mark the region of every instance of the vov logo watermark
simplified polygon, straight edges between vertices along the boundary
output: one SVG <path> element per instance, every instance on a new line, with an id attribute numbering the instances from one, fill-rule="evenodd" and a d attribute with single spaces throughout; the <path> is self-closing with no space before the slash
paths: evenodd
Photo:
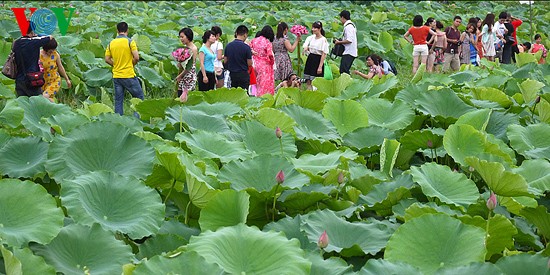
<path id="1" fill-rule="evenodd" d="M 65 35 L 69 26 L 73 14 L 76 9 L 72 7 L 70 8 L 28 8 L 31 16 L 29 20 L 25 14 L 27 8 L 11 8 L 16 19 L 22 35 L 25 36 L 29 27 L 29 21 L 35 33 L 39 35 L 49 35 L 53 33 L 58 26 L 61 35 Z M 69 10 L 68 17 L 65 16 L 65 11 Z"/>

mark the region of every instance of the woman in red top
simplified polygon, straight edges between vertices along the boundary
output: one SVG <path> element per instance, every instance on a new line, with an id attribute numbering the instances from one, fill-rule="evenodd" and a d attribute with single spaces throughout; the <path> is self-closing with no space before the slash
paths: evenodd
<path id="1" fill-rule="evenodd" d="M 413 51 L 413 64 L 412 73 L 415 74 L 418 68 L 419 64 L 419 60 L 421 57 L 421 64 L 425 64 L 427 60 L 428 54 L 427 37 L 429 33 L 435 36 L 434 43 L 436 43 L 438 39 L 435 32 L 428 26 L 423 25 L 423 19 L 421 15 L 416 15 L 413 20 L 413 26 L 404 34 L 404 38 L 410 43 L 414 44 Z M 412 35 L 412 41 L 408 38 Z"/>

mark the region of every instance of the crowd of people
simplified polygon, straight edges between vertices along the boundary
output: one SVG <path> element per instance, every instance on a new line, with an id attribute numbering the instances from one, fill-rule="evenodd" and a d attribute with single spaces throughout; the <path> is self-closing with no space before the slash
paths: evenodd
<path id="1" fill-rule="evenodd" d="M 255 34 L 255 38 L 249 39 L 249 29 L 244 25 L 237 26 L 234 35 L 235 39 L 225 46 L 220 40 L 222 29 L 216 25 L 202 34 L 202 45 L 199 49 L 194 43 L 194 33 L 189 27 L 179 30 L 179 38 L 184 47 L 176 59 L 179 72 L 175 78 L 178 96 L 182 102 L 187 100 L 188 92 L 193 90 L 206 91 L 223 87 L 239 87 L 248 91 L 251 96 L 273 95 L 281 87 L 300 87 L 304 82 L 309 90 L 314 90 L 312 79 L 324 76 L 329 47 L 343 46 L 339 69 L 340 73 L 354 74 L 367 79 L 391 73 L 397 74 L 394 64 L 376 54 L 368 55 L 365 60 L 369 72 L 350 71 L 354 61 L 358 56 L 356 27 L 349 11 L 343 10 L 339 15 L 344 30 L 340 39 L 333 39 L 332 46 L 326 38 L 322 22 L 318 21 L 311 23 L 311 34 L 304 40 L 302 53 L 307 56 L 301 79 L 294 70 L 289 53 L 295 52 L 302 40 L 301 34 L 297 33 L 293 43 L 288 39 L 289 26 L 284 21 L 277 24 L 276 34 L 268 24 Z M 470 18 L 466 26 L 466 30 L 461 33 L 458 28 L 462 23 L 461 16 L 455 16 L 451 25 L 445 28 L 442 22 L 430 17 L 424 22 L 422 15 L 415 15 L 412 25 L 403 36 L 413 46 L 413 55 L 412 73 L 416 72 L 420 64 L 426 64 L 427 72 L 459 70 L 461 64 L 480 65 L 481 57 L 494 62 L 497 57 L 504 64 L 515 62 L 515 54 L 523 52 L 536 53 L 543 52 L 539 63 L 544 63 L 547 53 L 542 43 L 540 34 L 535 35 L 534 42 L 517 43 L 516 30 L 524 22 L 507 12 L 501 12 L 495 22 L 495 15 L 489 12 L 483 21 L 479 17 Z M 13 50 L 19 70 L 16 79 L 16 96 L 33 96 L 42 94 L 53 102 L 61 86 L 61 76 L 65 79 L 70 89 L 71 82 L 63 67 L 60 57 L 56 50 L 58 44 L 52 36 L 37 37 L 30 24 L 27 34 L 13 43 Z M 105 52 L 105 62 L 112 66 L 114 90 L 115 112 L 123 115 L 123 100 L 126 89 L 134 97 L 144 99 L 143 91 L 134 69 L 139 60 L 139 54 L 136 42 L 128 37 L 128 24 L 120 21 L 117 25 L 117 37 L 110 42 Z M 29 82 L 29 77 L 41 77 L 43 73 L 43 81 Z"/>

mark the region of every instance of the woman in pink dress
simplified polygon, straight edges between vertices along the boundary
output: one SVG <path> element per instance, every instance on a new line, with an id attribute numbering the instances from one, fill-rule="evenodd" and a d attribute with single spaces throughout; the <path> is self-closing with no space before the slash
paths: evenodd
<path id="1" fill-rule="evenodd" d="M 269 93 L 273 95 L 275 91 L 274 78 L 274 56 L 272 48 L 272 42 L 274 39 L 274 32 L 270 25 L 266 25 L 261 31 L 257 33 L 255 38 L 250 43 L 253 55 L 254 68 L 256 73 L 256 96 L 260 97 L 265 94 Z"/>

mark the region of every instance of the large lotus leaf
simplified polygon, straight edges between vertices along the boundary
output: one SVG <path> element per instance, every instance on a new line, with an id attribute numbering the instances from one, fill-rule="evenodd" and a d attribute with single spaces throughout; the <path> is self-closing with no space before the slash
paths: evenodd
<path id="1" fill-rule="evenodd" d="M 20 261 L 14 256 L 12 252 L 8 250 L 2 245 L 0 245 L 0 251 L 3 259 L 4 267 L 3 269 L 9 274 L 13 274 L 22 275 L 22 265 Z"/>
<path id="2" fill-rule="evenodd" d="M 143 243 L 139 245 L 139 252 L 136 256 L 140 259 L 147 258 L 147 259 L 151 258 L 156 255 L 164 255 L 168 252 L 173 251 L 177 249 L 181 246 L 185 245 L 189 242 L 181 236 L 174 234 L 160 234 L 158 233 L 153 236 L 146 239 Z"/>
<path id="3" fill-rule="evenodd" d="M 317 248 L 317 244 L 310 242 L 306 234 L 301 227 L 302 222 L 305 218 L 301 215 L 297 215 L 293 218 L 288 216 L 279 220 L 275 222 L 272 222 L 263 227 L 263 231 L 267 232 L 273 230 L 279 232 L 283 232 L 288 239 L 299 239 L 302 249 L 306 250 L 313 251 Z"/>
<path id="4" fill-rule="evenodd" d="M 375 125 L 393 130 L 399 130 L 406 127 L 413 122 L 415 115 L 414 111 L 410 107 L 409 105 L 402 101 L 398 100 L 394 101 L 393 103 L 387 100 L 379 98 L 368 98 L 361 101 L 361 103 L 367 111 L 368 115 L 369 123 Z"/>
<path id="5" fill-rule="evenodd" d="M 529 63 L 535 63 L 535 65 L 538 61 L 537 58 L 533 54 L 526 52 L 522 53 L 517 53 L 516 56 L 517 63 L 518 67 L 521 67 Z"/>
<path id="6" fill-rule="evenodd" d="M 529 79 L 528 79 L 519 84 L 518 82 L 518 85 L 523 96 L 524 102 L 528 104 L 535 100 L 536 97 L 539 92 L 545 85 L 545 84 L 535 80 Z"/>
<path id="7" fill-rule="evenodd" d="M 152 87 L 159 88 L 163 88 L 167 86 L 167 81 L 165 81 L 161 75 L 156 70 L 149 67 L 142 66 L 138 66 L 137 65 L 136 70 L 140 77 L 145 80 L 145 82 L 152 86 Z"/>
<path id="8" fill-rule="evenodd" d="M 78 53 L 77 57 L 81 64 L 83 64 L 88 68 L 90 68 L 98 65 L 98 61 L 95 57 L 95 54 L 92 52 L 88 50 L 80 50 Z"/>
<path id="9" fill-rule="evenodd" d="M 188 125 L 192 131 L 197 130 L 201 130 L 215 133 L 219 133 L 229 131 L 229 127 L 226 122 L 224 118 L 220 115 L 210 115 L 202 111 L 198 110 L 190 110 L 189 108 L 182 106 L 175 106 L 167 109 L 166 113 L 168 121 L 173 124 L 176 124 L 177 127 L 181 128 L 180 123 Z"/>
<path id="10" fill-rule="evenodd" d="M 415 151 L 419 149 L 432 149 L 440 147 L 442 144 L 443 138 L 444 137 L 437 132 L 429 129 L 421 129 L 423 130 L 408 131 L 401 137 L 400 142 L 403 148 L 410 150 L 414 150 Z"/>
<path id="11" fill-rule="evenodd" d="M 539 254 L 533 255 L 527 253 L 515 254 L 517 255 L 506 256 L 499 259 L 495 264 L 498 267 L 507 275 L 514 275 L 535 274 L 546 275 L 550 274 L 550 271 L 548 267 L 548 257 L 543 257 L 545 256 Z"/>
<path id="12" fill-rule="evenodd" d="M 387 176 L 394 177 L 392 171 L 396 161 L 399 151 L 400 145 L 401 145 L 397 140 L 384 139 L 384 141 L 380 150 L 380 163 L 381 169 Z"/>
<path id="13" fill-rule="evenodd" d="M 547 172 L 550 171 L 550 162 L 544 159 L 536 159 L 532 160 L 527 160 L 523 161 L 520 167 L 512 169 L 513 172 L 522 176 L 527 182 L 529 186 L 540 190 L 541 193 L 545 192 L 550 190 L 550 173 Z"/>
<path id="14" fill-rule="evenodd" d="M 392 35 L 385 31 L 382 32 L 381 31 L 378 37 L 378 43 L 379 43 L 385 48 L 385 52 L 389 52 L 393 50 L 393 39 Z"/>
<path id="15" fill-rule="evenodd" d="M 352 265 L 348 265 L 346 261 L 341 258 L 337 257 L 331 257 L 325 260 L 320 254 L 315 251 L 307 251 L 307 259 L 312 262 L 310 275 L 323 275 L 327 274 L 336 275 L 350 274 L 350 272 L 353 266 Z"/>
<path id="16" fill-rule="evenodd" d="M 521 196 L 523 197 L 500 197 L 499 200 L 499 204 L 505 207 L 509 212 L 514 214 L 516 215 L 520 215 L 520 211 L 524 208 L 527 207 L 536 208 L 538 205 L 537 200 L 533 198 L 529 197 Z"/>
<path id="17" fill-rule="evenodd" d="M 209 263 L 202 257 L 192 250 L 173 257 L 167 257 L 158 255 L 139 264 L 132 273 L 134 275 L 168 274 L 213 274 L 211 275 L 220 274 L 224 274 L 223 270 L 217 265 L 213 263 Z"/>
<path id="18" fill-rule="evenodd" d="M 433 117 L 437 116 L 441 116 L 445 118 L 458 118 L 462 115 L 474 109 L 462 101 L 456 94 L 453 90 L 446 88 L 438 90 L 428 90 L 420 94 L 420 97 L 416 101 L 419 111 L 425 114 L 430 115 Z"/>
<path id="19" fill-rule="evenodd" d="M 416 275 L 421 273 L 419 269 L 413 266 L 403 262 L 398 261 L 394 262 L 391 262 L 384 259 L 371 259 L 355 274 L 360 275 L 371 275 L 388 274 L 411 275 Z"/>
<path id="20" fill-rule="evenodd" d="M 157 117 L 164 118 L 166 109 L 175 105 L 177 103 L 173 99 L 169 98 L 162 98 L 160 99 L 150 99 L 144 100 L 140 102 L 135 106 L 137 111 L 140 115 L 142 120 L 148 120 L 153 117 Z"/>
<path id="21" fill-rule="evenodd" d="M 29 181 L 22 181 L 14 179 L 4 179 L 0 181 L 0 214 L 0 239 L 4 239 L 7 244 L 17 247 L 26 245 L 30 240 L 39 243 L 47 243 L 57 235 L 63 225 L 63 212 L 58 208 L 55 200 L 42 186 Z"/>
<path id="22" fill-rule="evenodd" d="M 218 193 L 210 199 L 210 200 L 202 210 L 199 219 L 199 223 L 202 231 L 210 230 L 215 231 L 222 227 L 236 225 L 240 223 L 246 223 L 248 213 L 250 196 L 244 191 L 238 191 L 227 189 Z"/>
<path id="23" fill-rule="evenodd" d="M 440 165 L 436 163 L 426 163 L 419 167 L 411 167 L 411 172 L 414 181 L 420 185 L 424 194 L 429 197 L 437 197 L 441 202 L 466 207 L 476 202 L 479 197 L 479 192 L 474 182 L 467 178 L 465 174 L 454 172 L 447 166 Z"/>
<path id="24" fill-rule="evenodd" d="M 341 99 L 356 99 L 370 91 L 373 87 L 374 86 L 374 82 L 370 80 L 360 79 L 361 80 L 356 80 L 344 90 L 338 98 Z"/>
<path id="25" fill-rule="evenodd" d="M 0 129 L 0 149 L 12 138 L 10 134 L 4 129 Z"/>
<path id="26" fill-rule="evenodd" d="M 384 77 L 380 79 L 376 78 L 374 80 L 375 85 L 370 89 L 368 91 L 366 95 L 364 96 L 369 97 L 377 97 L 396 86 L 399 82 L 397 78 L 395 77 L 384 76 Z"/>
<path id="27" fill-rule="evenodd" d="M 207 114 L 211 115 L 215 115 L 232 116 L 237 114 L 242 111 L 241 107 L 235 103 L 227 102 L 217 102 L 210 104 L 204 101 L 196 105 L 187 106 L 190 110 L 194 110 L 201 111 Z"/>
<path id="28" fill-rule="evenodd" d="M 357 148 L 360 150 L 366 148 L 377 147 L 382 145 L 385 139 L 395 139 L 395 133 L 389 129 L 371 125 L 370 127 L 360 128 L 354 131 L 347 134 L 343 137 L 343 142 L 345 145 Z"/>
<path id="29" fill-rule="evenodd" d="M 427 64 L 424 63 L 420 64 L 416 72 L 411 80 L 411 83 L 415 84 L 419 82 L 423 77 L 425 73 L 426 69 L 426 65 Z"/>
<path id="30" fill-rule="evenodd" d="M 190 201 L 196 206 L 200 208 L 204 208 L 211 198 L 215 196 L 220 190 L 215 189 L 207 183 L 203 181 L 197 177 L 193 175 L 186 171 L 186 177 L 187 193 L 188 191 Z"/>
<path id="31" fill-rule="evenodd" d="M 334 169 L 341 163 L 341 158 L 348 159 L 355 159 L 359 154 L 348 149 L 344 152 L 337 150 L 333 151 L 327 154 L 321 153 L 314 155 L 306 154 L 302 155 L 297 159 L 293 159 L 291 160 L 296 168 L 303 171 L 307 171 L 313 174 L 318 174 L 326 172 L 329 170 Z"/>
<path id="32" fill-rule="evenodd" d="M 550 123 L 550 99 L 546 99 L 542 97 L 541 98 L 540 102 L 536 105 L 536 113 L 537 113 L 540 120 L 540 121 L 548 123 Z"/>
<path id="33" fill-rule="evenodd" d="M 486 128 L 489 121 L 492 110 L 490 109 L 482 109 L 480 110 L 475 110 L 467 113 L 461 116 L 455 123 L 455 125 L 465 124 L 470 125 L 476 129 L 476 130 L 485 131 Z"/>
<path id="34" fill-rule="evenodd" d="M 35 255 L 32 252 L 28 247 L 21 249 L 13 247 L 13 253 L 0 244 L 1 255 L 3 255 L 6 274 L 14 275 L 27 274 L 56 275 L 55 268 L 46 264 L 43 258 Z"/>
<path id="35" fill-rule="evenodd" d="M 122 266 L 127 263 L 131 262 L 133 258 L 131 247 L 125 244 L 122 240 L 117 240 L 113 234 L 102 229 L 100 225 L 95 224 L 91 227 L 78 224 L 72 224 L 63 228 L 59 234 L 47 245 L 34 245 L 30 247 L 36 254 L 43 257 L 47 263 L 55 267 L 56 271 L 66 274 L 82 274 L 87 272 L 91 274 L 118 274 L 122 272 Z"/>
<path id="36" fill-rule="evenodd" d="M 377 210 L 391 209 L 392 206 L 396 204 L 403 199 L 411 196 L 410 190 L 413 186 L 414 182 L 412 181 L 412 177 L 407 173 L 403 173 L 390 182 L 384 182 L 374 185 L 372 190 L 365 195 L 361 195 L 358 202 L 366 204 L 370 208 Z"/>
<path id="37" fill-rule="evenodd" d="M 48 160 L 46 164 L 46 169 L 53 178 L 60 182 L 93 171 L 103 170 L 115 172 L 123 176 L 133 176 L 142 179 L 151 173 L 153 165 L 154 155 L 154 151 L 150 145 L 142 139 L 132 134 L 129 129 L 119 124 L 108 122 L 97 121 L 85 124 L 72 130 L 64 136 L 57 136 L 51 144 L 48 154 Z"/>
<path id="38" fill-rule="evenodd" d="M 21 123 L 35 135 L 43 138 L 50 142 L 53 136 L 50 130 L 51 126 L 42 119 L 47 118 L 54 115 L 67 114 L 73 113 L 67 105 L 59 104 L 51 104 L 51 102 L 45 98 L 40 96 L 34 96 L 32 97 L 20 97 L 17 99 L 19 107 L 21 107 L 24 111 L 24 117 Z"/>
<path id="39" fill-rule="evenodd" d="M 489 87 L 479 87 L 477 88 L 473 88 L 472 91 L 475 98 L 481 100 L 485 100 L 494 102 L 498 103 L 501 107 L 506 108 L 510 107 L 513 103 L 507 95 L 502 91 L 498 89 Z"/>
<path id="40" fill-rule="evenodd" d="M 112 172 L 98 171 L 78 176 L 73 180 L 62 182 L 61 199 L 70 216 L 77 222 L 84 225 L 100 224 L 106 230 L 127 234 L 133 239 L 139 239 L 157 232 L 164 217 L 164 208 L 159 193 L 144 185 L 137 179 L 133 177 L 124 177 Z"/>
<path id="41" fill-rule="evenodd" d="M 310 242 L 316 243 L 323 232 L 326 231 L 328 236 L 329 242 L 328 246 L 324 249 L 327 252 L 336 252 L 346 256 L 360 256 L 366 254 L 376 255 L 380 251 L 386 246 L 388 240 L 395 229 L 391 224 L 372 220 L 365 222 L 349 222 L 344 219 L 339 217 L 332 211 L 326 209 L 310 213 L 302 222 L 302 228 L 306 233 Z"/>
<path id="42" fill-rule="evenodd" d="M 316 208 L 317 204 L 323 200 L 331 198 L 327 193 L 319 192 L 313 188 L 306 188 L 311 186 L 305 186 L 301 191 L 295 190 L 287 190 L 283 191 L 281 195 L 278 199 L 278 201 L 283 201 L 282 205 L 286 210 L 287 214 L 294 213 L 302 213 L 307 212 L 307 209 L 312 208 Z"/>
<path id="43" fill-rule="evenodd" d="M 88 86 L 95 87 L 103 87 L 112 80 L 112 74 L 110 70 L 105 68 L 93 68 L 93 69 L 86 71 L 83 75 L 85 79 Z"/>
<path id="44" fill-rule="evenodd" d="M 499 269 L 496 265 L 487 262 L 483 263 L 476 262 L 465 265 L 457 267 L 445 267 L 438 269 L 435 274 L 440 275 L 446 275 L 467 274 L 485 274 L 500 275 L 504 275 L 505 273 Z"/>
<path id="45" fill-rule="evenodd" d="M 455 217 L 459 216 L 463 216 L 463 211 L 456 209 L 451 209 L 450 206 L 443 204 L 441 205 L 434 202 L 424 203 L 424 204 L 414 201 L 409 200 L 404 202 L 409 204 L 404 211 L 403 217 L 406 222 L 426 214 L 435 214 L 439 213 L 444 214 Z"/>
<path id="46" fill-rule="evenodd" d="M 325 103 L 324 102 L 328 95 L 324 93 L 320 93 L 316 91 L 301 91 L 298 89 L 280 89 L 279 91 L 284 91 L 285 96 L 286 95 L 294 101 L 294 103 L 302 107 L 314 110 L 320 112 L 323 108 Z"/>
<path id="47" fill-rule="evenodd" d="M 536 226 L 538 232 L 542 233 L 546 238 L 550 238 L 550 214 L 545 206 L 539 206 L 535 208 L 524 208 L 520 211 L 520 215 L 524 216 L 527 220 Z"/>
<path id="48" fill-rule="evenodd" d="M 2 111 L 0 113 L 0 122 L 2 125 L 6 125 L 12 128 L 16 128 L 20 126 L 25 114 L 24 109 L 20 107 L 17 100 L 8 100 L 3 107 Z M 27 98 L 25 97 L 19 97 L 22 98 Z"/>
<path id="49" fill-rule="evenodd" d="M 220 161 L 225 163 L 234 160 L 239 159 L 243 160 L 248 158 L 250 154 L 245 148 L 244 143 L 239 141 L 231 141 L 220 134 L 197 130 L 193 133 L 187 132 L 176 134 L 176 138 L 179 142 L 184 143 L 190 148 L 192 153 L 202 158 L 220 159 Z"/>
<path id="50" fill-rule="evenodd" d="M 324 117 L 331 121 L 336 127 L 338 133 L 342 136 L 359 128 L 368 126 L 368 114 L 364 107 L 356 101 L 350 100 L 329 100 L 325 105 L 322 112 Z"/>
<path id="51" fill-rule="evenodd" d="M 144 126 L 141 122 L 141 121 L 132 116 L 122 116 L 118 114 L 114 113 L 102 113 L 98 115 L 97 119 L 98 121 L 115 123 L 123 126 L 129 129 L 131 133 L 135 133 L 138 132 L 143 131 L 143 126 Z M 139 101 L 140 99 L 135 98 Z"/>
<path id="52" fill-rule="evenodd" d="M 333 80 L 327 80 L 323 78 L 317 77 L 312 81 L 312 85 L 318 88 L 318 92 L 322 92 L 332 97 L 339 96 L 343 90 L 353 82 L 353 80 L 349 74 L 343 74 L 337 78 Z"/>
<path id="53" fill-rule="evenodd" d="M 284 135 L 290 133 L 295 135 L 294 126 L 296 126 L 296 121 L 288 115 L 280 110 L 271 108 L 263 108 L 258 111 L 256 118 L 257 120 L 267 127 L 271 129 L 276 129 L 278 126 L 282 131 Z"/>
<path id="54" fill-rule="evenodd" d="M 245 91 L 241 89 L 233 88 L 230 89 L 226 88 L 218 88 L 220 89 L 211 90 L 204 93 L 204 100 L 211 104 L 218 102 L 230 102 L 238 105 L 243 108 L 249 101 L 249 97 Z"/>
<path id="55" fill-rule="evenodd" d="M 231 162 L 223 166 L 220 171 L 218 177 L 220 181 L 231 183 L 231 188 L 239 191 L 249 188 L 253 188 L 260 192 L 271 190 L 277 184 L 276 179 L 277 173 L 282 170 L 286 176 L 283 185 L 292 188 L 298 188 L 310 182 L 307 176 L 296 171 L 292 163 L 280 156 L 261 155 L 254 158 L 246 160 L 242 162 L 238 161 Z"/>
<path id="56" fill-rule="evenodd" d="M 411 220 L 400 226 L 390 239 L 385 250 L 384 259 L 391 261 L 401 261 L 419 268 L 423 273 L 432 274 L 439 268 L 444 267 L 454 267 L 464 265 L 473 262 L 483 262 L 485 258 L 485 249 L 484 245 L 485 235 L 485 231 L 475 226 L 465 225 L 458 220 L 450 217 L 444 214 L 426 214 Z"/>
<path id="57" fill-rule="evenodd" d="M 42 141 L 40 138 L 31 136 L 24 138 L 11 138 L 0 150 L 0 155 L 2 156 L 2 160 L 0 163 L 0 173 L 3 175 L 7 175 L 13 178 L 31 178 L 37 175 L 42 174 L 46 171 L 44 165 L 47 159 L 48 143 Z"/>
<path id="58" fill-rule="evenodd" d="M 317 112 L 313 111 L 314 110 L 304 108 L 297 105 L 289 105 L 280 109 L 296 121 L 296 125 L 294 128 L 298 139 L 334 140 L 338 139 L 341 137 L 337 134 L 336 129 L 332 123 Z"/>
<path id="59" fill-rule="evenodd" d="M 465 82 L 469 82 L 474 81 L 480 78 L 481 76 L 477 73 L 474 71 L 468 70 L 464 70 L 450 75 L 450 79 L 451 77 L 455 82 L 457 84 L 462 84 Z"/>
<path id="60" fill-rule="evenodd" d="M 64 114 L 54 115 L 47 118 L 47 123 L 55 130 L 56 134 L 64 135 L 71 130 L 76 127 L 83 124 L 90 122 L 89 118 L 84 115 L 75 113 L 71 113 L 69 114 Z M 95 103 L 98 104 L 100 103 Z"/>
<path id="61" fill-rule="evenodd" d="M 534 124 L 524 127 L 520 125 L 508 125 L 507 135 L 510 141 L 511 146 L 520 154 L 528 158 L 534 158 L 532 159 L 541 158 L 550 159 L 550 139 L 548 138 L 550 135 L 550 125 L 545 123 L 537 123 L 539 124 Z"/>
<path id="62" fill-rule="evenodd" d="M 240 224 L 235 226 L 222 228 L 215 232 L 208 231 L 198 236 L 193 236 L 187 248 L 191 251 L 195 251 L 201 256 L 205 258 L 207 262 L 219 265 L 225 272 L 235 274 L 309 274 L 311 265 L 309 261 L 304 258 L 304 252 L 300 248 L 298 239 L 288 240 L 282 233 L 268 232 L 263 232 L 255 227 L 249 227 L 244 224 Z"/>
<path id="63" fill-rule="evenodd" d="M 512 250 L 514 247 L 514 237 L 518 232 L 515 226 L 511 223 L 509 219 L 499 214 L 497 214 L 488 221 L 479 216 L 463 216 L 458 218 L 466 224 L 477 226 L 482 229 L 486 230 L 487 234 L 487 237 L 485 242 L 487 251 L 485 257 L 488 261 L 494 254 L 502 254 L 505 249 Z"/>
<path id="64" fill-rule="evenodd" d="M 488 133 L 492 134 L 496 137 L 508 143 L 508 139 L 506 135 L 507 127 L 511 124 L 519 124 L 519 118 L 516 114 L 493 111 L 490 118 L 486 129 L 484 130 Z"/>
<path id="65" fill-rule="evenodd" d="M 269 128 L 256 121 L 245 121 L 239 124 L 239 129 L 235 131 L 243 135 L 242 137 L 244 144 L 249 151 L 259 155 L 265 154 L 272 155 L 282 155 L 294 158 L 297 153 L 297 149 L 293 135 L 283 132 L 280 140 L 275 134 L 275 128 Z"/>
<path id="66" fill-rule="evenodd" d="M 498 195 L 507 197 L 526 196 L 533 196 L 529 193 L 527 182 L 521 175 L 505 170 L 505 167 L 500 163 L 487 161 L 472 157 L 468 157 L 464 161 L 479 173 L 492 192 Z"/>

